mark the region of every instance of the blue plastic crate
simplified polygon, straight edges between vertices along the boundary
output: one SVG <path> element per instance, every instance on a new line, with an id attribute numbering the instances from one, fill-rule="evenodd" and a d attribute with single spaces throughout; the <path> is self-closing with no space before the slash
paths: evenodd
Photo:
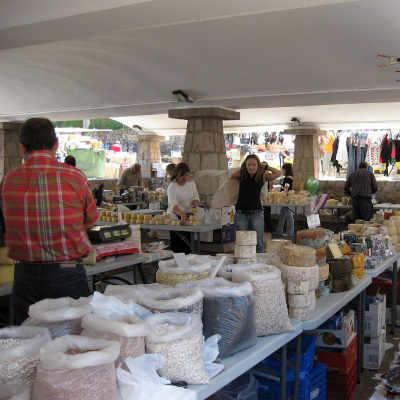
<path id="1" fill-rule="evenodd" d="M 327 369 L 325 365 L 321 363 L 316 363 L 309 373 L 304 375 L 300 378 L 298 396 L 297 400 L 327 400 Z M 280 397 L 281 386 L 279 381 L 271 375 L 265 374 L 256 370 L 254 374 L 259 383 L 259 400 L 274 400 Z M 294 382 L 290 380 L 287 384 L 287 399 L 293 399 L 294 389 Z"/>
<path id="2" fill-rule="evenodd" d="M 316 345 L 317 337 L 314 335 L 303 335 L 302 342 L 300 370 L 300 377 L 302 377 L 306 374 L 310 372 L 313 367 L 314 360 L 316 349 Z M 275 372 L 275 375 L 279 375 L 281 366 L 280 353 L 279 352 L 267 358 L 260 363 L 260 369 L 263 370 L 263 366 L 271 370 L 270 373 Z M 295 341 L 290 342 L 288 346 L 287 360 L 294 365 L 296 360 L 296 339 Z M 288 381 L 294 381 L 294 368 L 289 367 L 287 373 L 287 377 Z M 262 372 L 266 372 L 265 370 Z"/>

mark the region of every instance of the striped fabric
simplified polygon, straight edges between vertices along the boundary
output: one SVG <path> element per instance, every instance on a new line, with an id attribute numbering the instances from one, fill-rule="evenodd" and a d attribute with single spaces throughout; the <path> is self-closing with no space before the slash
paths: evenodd
<path id="1" fill-rule="evenodd" d="M 6 244 L 9 249 L 9 256 L 15 260 L 27 262 L 57 262 L 78 260 L 89 253 L 91 248 L 86 232 L 86 228 L 94 224 L 98 217 L 96 205 L 84 174 L 78 169 L 65 164 L 59 163 L 51 153 L 46 151 L 35 151 L 27 157 L 23 165 L 7 174 L 2 184 L 2 203 L 6 229 Z"/>

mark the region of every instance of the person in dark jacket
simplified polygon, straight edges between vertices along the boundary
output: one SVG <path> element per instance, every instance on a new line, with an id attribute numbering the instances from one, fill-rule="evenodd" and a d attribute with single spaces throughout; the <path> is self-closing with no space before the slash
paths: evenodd
<path id="1" fill-rule="evenodd" d="M 373 215 L 372 195 L 376 193 L 378 188 L 374 174 L 368 170 L 368 164 L 365 162 L 361 162 L 358 169 L 350 175 L 345 184 L 345 193 L 352 197 L 353 211 L 353 216 L 354 220 L 359 219 L 365 220 L 367 221 L 371 219 Z"/>

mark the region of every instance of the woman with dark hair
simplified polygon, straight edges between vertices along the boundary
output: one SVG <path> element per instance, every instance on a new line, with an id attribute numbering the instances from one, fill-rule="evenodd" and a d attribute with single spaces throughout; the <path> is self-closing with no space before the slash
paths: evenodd
<path id="1" fill-rule="evenodd" d="M 167 191 L 168 199 L 168 213 L 180 219 L 184 224 L 188 219 L 188 215 L 190 212 L 191 208 L 196 208 L 200 205 L 199 197 L 195 182 L 191 179 L 189 166 L 185 163 L 179 163 L 174 169 L 170 184 Z M 174 252 L 179 252 L 190 253 L 190 246 L 187 244 L 190 243 L 190 239 L 189 235 L 182 232 L 171 232 L 171 250 Z M 186 240 L 182 240 L 183 236 Z"/>
<path id="2" fill-rule="evenodd" d="M 294 236 L 294 221 L 293 212 L 287 207 L 282 207 L 281 209 L 279 222 L 278 224 L 277 233 L 281 235 L 284 233 L 290 236 Z M 282 174 L 283 178 L 281 184 L 281 191 L 287 192 L 293 190 L 293 181 L 294 181 L 292 164 L 286 162 L 282 167 Z"/>
<path id="3" fill-rule="evenodd" d="M 237 179 L 240 181 L 239 188 L 239 194 L 236 206 L 236 218 L 235 220 L 238 230 L 255 230 L 257 233 L 257 252 L 264 252 L 264 219 L 263 210 L 261 202 L 261 190 L 265 183 L 274 180 L 280 176 L 279 171 L 267 165 L 263 167 L 259 159 L 256 155 L 248 155 L 242 165 L 240 170 L 231 176 L 232 179 Z"/>

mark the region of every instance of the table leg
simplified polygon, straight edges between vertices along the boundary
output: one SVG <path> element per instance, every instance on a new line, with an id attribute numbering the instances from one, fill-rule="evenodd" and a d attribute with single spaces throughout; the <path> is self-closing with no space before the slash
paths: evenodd
<path id="1" fill-rule="evenodd" d="M 281 395 L 281 400 L 287 400 L 287 345 L 284 345 L 281 349 L 281 368 L 280 375 Z"/>
<path id="2" fill-rule="evenodd" d="M 132 279 L 132 284 L 136 284 L 137 283 L 136 280 L 136 274 L 135 267 L 137 266 L 133 265 L 132 266 L 132 275 L 133 281 Z"/>
<path id="3" fill-rule="evenodd" d="M 361 374 L 363 370 L 363 365 L 364 343 L 364 326 L 365 304 L 365 290 L 363 290 L 357 298 L 357 337 L 358 341 L 357 345 L 357 353 L 358 351 L 357 357 L 358 361 L 357 376 L 358 383 L 360 383 L 361 378 Z"/>
<path id="4" fill-rule="evenodd" d="M 294 386 L 294 400 L 297 400 L 298 395 L 300 374 L 301 358 L 301 357 L 302 335 L 300 334 L 296 339 L 296 356 L 295 365 Z"/>
<path id="5" fill-rule="evenodd" d="M 392 272 L 392 294 L 391 315 L 391 320 L 392 322 L 390 330 L 391 334 L 395 334 L 396 327 L 397 321 L 397 295 L 398 273 L 398 268 L 397 261 L 393 263 Z"/>
<path id="6" fill-rule="evenodd" d="M 201 250 L 200 252 L 200 233 L 196 232 L 196 248 L 197 254 L 200 254 Z"/>
<path id="7" fill-rule="evenodd" d="M 93 294 L 95 292 L 96 284 L 96 275 L 93 275 L 92 278 L 92 290 Z"/>
<path id="8" fill-rule="evenodd" d="M 191 249 L 191 253 L 195 254 L 196 250 L 196 241 L 195 234 L 196 233 L 192 232 L 190 234 L 190 241 L 191 241 L 190 245 Z"/>
<path id="9" fill-rule="evenodd" d="M 141 275 L 142 282 L 143 284 L 147 284 L 148 282 L 145 276 L 145 274 L 143 268 L 143 264 L 141 263 L 136 265 L 138 266 L 137 267 L 139 271 L 140 277 Z"/>

